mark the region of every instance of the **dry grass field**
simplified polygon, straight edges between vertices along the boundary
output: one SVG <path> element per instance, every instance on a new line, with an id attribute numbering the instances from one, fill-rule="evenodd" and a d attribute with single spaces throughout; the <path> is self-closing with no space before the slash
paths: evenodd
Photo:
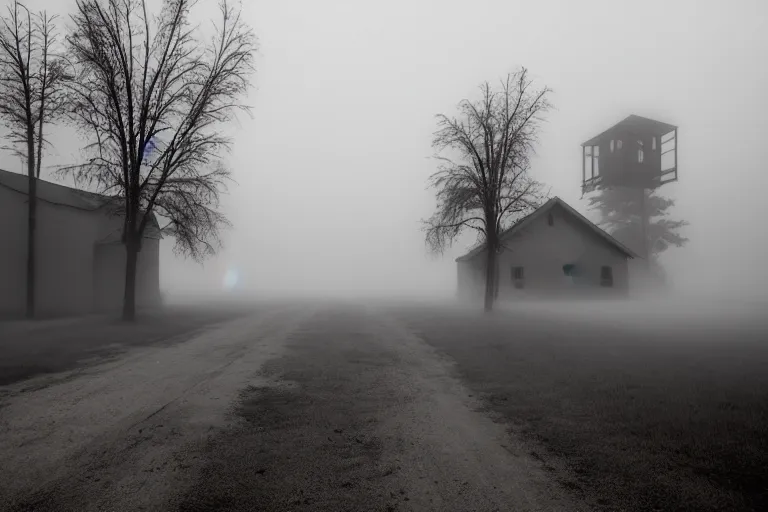
<path id="1" fill-rule="evenodd" d="M 577 478 L 565 484 L 599 510 L 680 511 L 768 510 L 768 327 L 758 308 L 738 308 L 724 314 L 710 304 L 683 307 L 621 309 L 611 305 L 542 305 L 501 308 L 490 315 L 447 307 L 393 307 L 392 311 L 428 343 L 454 359 L 457 373 L 484 399 L 489 411 L 532 443 L 532 452 L 546 465 L 563 460 Z"/>

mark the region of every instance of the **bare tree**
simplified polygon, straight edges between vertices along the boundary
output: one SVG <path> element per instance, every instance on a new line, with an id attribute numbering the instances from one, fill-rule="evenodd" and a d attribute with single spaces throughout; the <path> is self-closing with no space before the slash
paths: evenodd
<path id="1" fill-rule="evenodd" d="M 220 19 L 211 38 L 203 38 L 190 23 L 190 10 L 195 0 L 164 0 L 161 11 L 155 17 L 148 13 L 146 0 L 78 0 L 71 33 L 67 39 L 77 78 L 71 84 L 72 118 L 90 138 L 86 150 L 91 158 L 86 163 L 70 168 L 78 179 L 98 185 L 101 191 L 121 198 L 124 219 L 123 238 L 127 253 L 123 316 L 127 320 L 134 320 L 137 258 L 147 225 L 156 214 L 168 222 L 162 229 L 175 235 L 177 251 L 199 260 L 215 251 L 220 242 L 218 231 L 230 223 L 218 210 L 220 192 L 230 174 L 220 156 L 222 151 L 230 148 L 231 140 L 221 133 L 222 124 L 234 119 L 238 111 L 250 111 L 240 101 L 249 89 L 256 43 L 255 35 L 226 0 L 220 0 Z"/>
<path id="2" fill-rule="evenodd" d="M 28 212 L 26 302 L 26 316 L 33 317 L 35 313 L 35 238 L 37 207 L 37 179 L 40 175 L 43 147 L 46 143 L 44 125 L 55 120 L 64 105 L 63 97 L 64 61 L 54 53 L 56 38 L 55 16 L 50 16 L 44 11 L 33 15 L 24 4 L 15 0 L 8 8 L 8 13 L 0 18 L 0 116 L 8 130 L 7 137 L 11 144 L 9 149 L 26 161 L 28 178 Z"/>
<path id="3" fill-rule="evenodd" d="M 486 275 L 485 310 L 492 310 L 495 291 L 496 255 L 503 248 L 500 235 L 510 223 L 539 206 L 545 197 L 541 183 L 530 176 L 530 157 L 533 153 L 539 127 L 545 113 L 551 108 L 548 98 L 549 88 L 535 89 L 525 67 L 508 75 L 495 91 L 487 81 L 481 86 L 482 98 L 476 101 L 463 100 L 458 104 L 459 117 L 438 116 L 438 128 L 432 141 L 441 167 L 430 177 L 430 184 L 437 189 L 437 211 L 425 224 L 426 240 L 432 251 L 442 253 L 466 229 L 475 230 L 486 251 Z"/>

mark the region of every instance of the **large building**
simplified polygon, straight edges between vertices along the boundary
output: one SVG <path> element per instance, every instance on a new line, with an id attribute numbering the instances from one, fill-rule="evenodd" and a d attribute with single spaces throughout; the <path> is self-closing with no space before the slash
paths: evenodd
<path id="1" fill-rule="evenodd" d="M 115 212 L 116 199 L 67 187 L 42 180 L 37 181 L 36 277 L 36 313 L 40 316 L 76 315 L 117 310 L 121 307 L 123 298 L 126 255 L 125 246 L 121 243 L 123 217 Z M 18 317 L 24 315 L 26 299 L 28 180 L 26 175 L 0 170 L 0 317 Z M 161 236 L 154 217 L 146 231 L 138 261 L 137 274 L 137 307 L 156 305 L 159 301 L 159 243 Z"/>
<path id="2" fill-rule="evenodd" d="M 623 245 L 556 196 L 505 231 L 501 236 L 502 248 L 496 258 L 496 297 L 503 300 L 526 297 L 601 296 L 608 297 L 625 295 L 628 290 L 628 260 L 635 257 L 635 253 Z M 459 295 L 463 297 L 482 296 L 485 290 L 487 255 L 485 245 L 481 245 L 457 259 Z"/>

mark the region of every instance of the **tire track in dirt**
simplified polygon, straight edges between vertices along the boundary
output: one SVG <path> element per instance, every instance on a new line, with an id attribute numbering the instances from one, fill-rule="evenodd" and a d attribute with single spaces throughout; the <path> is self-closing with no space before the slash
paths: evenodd
<path id="1" fill-rule="evenodd" d="M 0 424 L 4 441 L 0 456 L 4 462 L 0 478 L 7 488 L 3 490 L 2 510 L 160 510 L 171 508 L 174 497 L 193 481 L 200 461 L 196 451 L 204 440 L 226 424 L 226 414 L 239 389 L 253 382 L 252 376 L 266 361 L 281 354 L 283 338 L 312 314 L 311 309 L 294 307 L 272 310 L 259 316 L 232 321 L 202 333 L 176 346 L 138 350 L 127 355 L 127 359 L 94 367 L 75 379 L 6 399 L 6 408 L 0 411 Z"/>
<path id="2" fill-rule="evenodd" d="M 384 447 L 376 426 L 381 412 L 388 406 L 396 405 L 398 396 L 388 394 L 379 381 L 397 361 L 392 352 L 370 345 L 366 331 L 367 318 L 357 309 L 339 312 L 336 308 L 326 308 L 289 337 L 283 357 L 270 361 L 263 369 L 263 375 L 269 382 L 243 389 L 241 406 L 236 411 L 241 421 L 224 434 L 210 440 L 205 453 L 207 463 L 197 484 L 181 503 L 178 510 L 185 512 L 217 510 L 321 511 L 386 510 L 373 507 L 388 501 L 394 506 L 403 497 L 395 490 L 393 496 L 385 495 L 379 481 L 392 475 L 395 468 L 383 468 L 377 463 Z"/>
<path id="3" fill-rule="evenodd" d="M 208 442 L 205 454 L 207 462 L 196 485 L 180 503 L 179 512 L 199 512 L 212 510 L 327 511 L 400 511 L 413 510 L 456 511 L 582 511 L 529 453 L 488 417 L 476 411 L 481 406 L 470 399 L 467 391 L 453 375 L 449 363 L 400 324 L 369 309 L 358 307 L 328 307 L 288 338 L 285 355 L 268 363 L 263 370 L 272 383 L 245 389 L 237 413 L 242 421 Z"/>

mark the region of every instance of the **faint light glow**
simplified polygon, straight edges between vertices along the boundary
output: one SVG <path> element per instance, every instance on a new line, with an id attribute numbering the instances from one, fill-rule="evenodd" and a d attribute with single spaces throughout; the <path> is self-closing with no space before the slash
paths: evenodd
<path id="1" fill-rule="evenodd" d="M 157 148 L 156 143 L 154 138 L 150 138 L 145 144 L 143 156 L 144 160 L 150 159 L 156 151 Z"/>
<path id="2" fill-rule="evenodd" d="M 229 269 L 226 273 L 223 279 L 223 287 L 228 290 L 232 290 L 238 286 L 239 282 L 239 272 L 235 269 Z"/>

